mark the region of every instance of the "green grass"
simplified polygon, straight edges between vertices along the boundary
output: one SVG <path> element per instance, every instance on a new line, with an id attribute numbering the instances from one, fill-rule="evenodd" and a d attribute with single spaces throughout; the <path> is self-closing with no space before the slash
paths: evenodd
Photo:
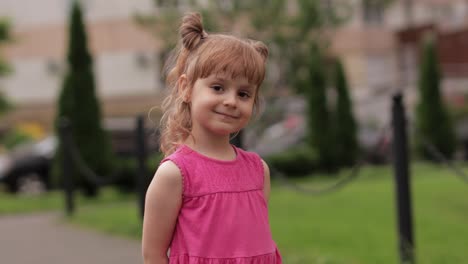
<path id="1" fill-rule="evenodd" d="M 122 236 L 134 239 L 140 239 L 142 226 L 136 201 L 132 200 L 118 203 L 113 203 L 106 206 L 85 206 L 79 210 L 75 216 L 70 220 L 74 224 L 99 230 L 109 234 Z"/>
<path id="2" fill-rule="evenodd" d="M 338 192 L 322 196 L 306 196 L 275 186 L 271 200 L 270 217 L 273 233 L 279 247 L 283 251 L 286 263 L 399 263 L 397 244 L 397 225 L 395 187 L 390 169 L 381 168 L 366 168 L 358 180 Z M 468 185 L 444 169 L 436 166 L 418 165 L 413 170 L 414 177 L 412 182 L 413 212 L 417 263 L 462 263 L 468 259 L 466 248 L 468 241 Z M 300 184 L 307 186 L 315 186 L 319 183 L 308 180 Z"/>
<path id="3" fill-rule="evenodd" d="M 0 192 L 0 215 L 11 214 L 26 213 L 30 213 L 40 211 L 48 211 L 55 210 L 59 209 L 62 205 L 61 194 L 57 192 L 53 192 L 45 194 L 41 194 L 40 196 L 25 196 L 11 195 L 6 193 Z"/>
<path id="4" fill-rule="evenodd" d="M 33 213 L 37 212 L 65 210 L 65 200 L 63 192 L 55 191 L 38 195 L 12 195 L 4 192 L 0 192 L 0 215 L 15 214 Z M 77 193 L 77 199 L 75 203 L 78 211 L 83 206 L 106 206 L 110 203 L 116 203 L 131 200 L 133 195 L 123 194 L 107 187 L 101 193 L 97 199 L 93 199 L 87 198 Z"/>
<path id="5" fill-rule="evenodd" d="M 270 202 L 270 219 L 273 235 L 283 256 L 285 263 L 292 264 L 306 263 L 337 264 L 390 264 L 399 263 L 397 233 L 395 195 L 392 170 L 387 167 L 367 167 L 361 173 L 358 179 L 336 192 L 320 196 L 304 195 L 290 190 L 274 180 Z M 418 263 L 427 264 L 462 263 L 468 259 L 466 248 L 468 241 L 468 185 L 443 167 L 418 163 L 412 170 L 413 179 L 411 183 L 413 202 L 414 229 L 416 244 L 416 257 Z M 136 239 L 141 238 L 141 225 L 135 200 L 131 197 L 116 199 L 118 195 L 110 193 L 107 198 L 95 203 L 82 201 L 75 216 L 70 221 L 75 225 L 84 226 L 116 235 L 120 235 Z M 309 188 L 320 188 L 334 182 L 319 177 L 297 180 L 297 183 Z M 3 203 L 3 196 L 0 196 L 0 214 Z"/>

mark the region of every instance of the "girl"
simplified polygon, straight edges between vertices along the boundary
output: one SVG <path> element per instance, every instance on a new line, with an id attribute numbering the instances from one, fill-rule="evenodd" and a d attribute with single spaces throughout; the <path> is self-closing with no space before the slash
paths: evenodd
<path id="1" fill-rule="evenodd" d="M 232 146 L 229 142 L 231 134 L 238 132 L 248 124 L 254 110 L 258 109 L 259 89 L 265 74 L 265 64 L 268 54 L 267 47 L 261 42 L 240 39 L 229 35 L 207 34 L 203 29 L 200 14 L 192 13 L 184 16 L 180 30 L 181 44 L 176 51 L 175 62 L 168 73 L 167 80 L 171 92 L 163 104 L 164 115 L 161 121 L 161 149 L 165 155 L 147 191 L 142 243 L 145 263 L 158 264 L 166 263 L 175 264 L 281 264 L 281 258 L 272 237 L 269 225 L 267 204 L 270 190 L 270 177 L 268 167 L 258 155 Z M 167 257 L 168 248 L 171 254 Z"/>

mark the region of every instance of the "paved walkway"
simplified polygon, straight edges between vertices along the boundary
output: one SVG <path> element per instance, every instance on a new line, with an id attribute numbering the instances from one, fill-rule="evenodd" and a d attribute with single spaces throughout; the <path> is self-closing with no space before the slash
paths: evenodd
<path id="1" fill-rule="evenodd" d="M 5 216 L 0 216 L 0 263 L 5 264 L 103 264 L 125 264 L 142 263 L 140 242 L 100 234 L 92 231 L 71 226 L 63 222 L 62 215 L 55 213 L 44 214 Z"/>

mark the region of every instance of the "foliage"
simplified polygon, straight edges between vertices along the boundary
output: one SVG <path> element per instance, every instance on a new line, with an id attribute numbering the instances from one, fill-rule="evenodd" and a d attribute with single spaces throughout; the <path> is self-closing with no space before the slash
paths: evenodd
<path id="1" fill-rule="evenodd" d="M 290 149 L 280 153 L 272 155 L 266 158 L 266 160 L 272 170 L 274 169 L 290 177 L 299 177 L 307 175 L 317 170 L 319 161 L 318 157 L 317 152 L 306 145 L 303 145 L 299 147 L 294 147 Z"/>
<path id="2" fill-rule="evenodd" d="M 420 68 L 419 84 L 419 103 L 416 110 L 416 133 L 415 138 L 417 151 L 424 159 L 435 160 L 425 146 L 425 140 L 437 148 L 445 157 L 450 158 L 453 156 L 455 150 L 456 138 L 453 126 L 452 121 L 449 115 L 441 97 L 440 86 L 440 76 L 439 63 L 437 59 L 435 45 L 435 41 L 432 37 L 426 39 L 423 47 L 422 60 Z"/>
<path id="3" fill-rule="evenodd" d="M 33 140 L 33 137 L 23 131 L 15 129 L 14 129 L 10 131 L 2 138 L 1 143 L 3 145 L 8 149 L 10 150 L 19 145 L 29 142 Z"/>
<path id="4" fill-rule="evenodd" d="M 158 61 L 159 65 L 163 65 L 169 57 L 171 50 L 176 46 L 177 42 L 177 34 L 175 34 L 181 15 L 179 10 L 175 8 L 171 8 L 167 7 L 153 15 L 140 14 L 140 13 L 134 15 L 134 19 L 136 23 L 156 37 L 158 39 L 159 49 L 157 52 L 158 56 Z M 161 83 L 163 83 L 163 79 L 160 79 Z M 162 68 L 161 70 L 162 75 L 163 75 Z"/>
<path id="5" fill-rule="evenodd" d="M 65 77 L 58 103 L 57 124 L 65 117 L 71 121 L 71 130 L 77 147 L 80 154 L 91 169 L 99 175 L 109 175 L 112 167 L 112 156 L 109 139 L 102 128 L 100 106 L 96 95 L 94 78 L 93 73 L 92 58 L 87 46 L 87 38 L 82 17 L 81 9 L 78 2 L 74 2 L 71 12 L 69 28 L 70 38 L 69 36 L 68 58 L 68 70 Z M 94 184 L 87 181 L 75 170 L 73 174 L 79 185 L 83 187 L 85 192 L 90 195 L 96 195 L 98 189 Z M 61 159 L 62 147 L 61 145 L 56 155 L 55 163 L 56 167 L 55 172 L 58 172 L 59 163 Z"/>
<path id="6" fill-rule="evenodd" d="M 120 191 L 125 192 L 131 192 L 136 190 L 136 185 L 138 177 L 138 168 L 137 163 L 135 158 L 117 158 L 116 170 L 118 171 L 120 180 L 114 183 L 115 187 L 116 185 Z M 159 152 L 150 154 L 146 162 L 146 170 L 145 175 L 150 179 L 156 170 L 163 158 L 163 154 Z"/>
<path id="7" fill-rule="evenodd" d="M 11 39 L 11 35 L 10 28 L 11 26 L 9 21 L 5 18 L 0 18 L 0 41 L 6 41 L 10 39 Z"/>
<path id="8" fill-rule="evenodd" d="M 333 127 L 335 135 L 336 158 L 339 165 L 349 166 L 353 164 L 356 160 L 358 152 L 357 133 L 357 128 L 353 113 L 352 103 L 348 91 L 349 90 L 343 67 L 340 61 L 337 59 L 334 63 L 333 79 L 337 97 L 336 104 L 336 110 L 333 117 Z"/>
<path id="9" fill-rule="evenodd" d="M 335 144 L 334 138 L 335 136 L 332 125 L 330 112 L 327 104 L 326 91 L 326 76 L 324 70 L 324 61 L 320 49 L 317 45 L 312 45 L 309 60 L 309 75 L 310 83 L 308 87 L 306 95 L 308 108 L 307 111 L 307 133 L 308 145 L 318 151 L 320 168 L 330 171 L 334 171 L 337 167 Z"/>
<path id="10" fill-rule="evenodd" d="M 8 19 L 0 17 L 0 46 L 7 43 L 7 42 L 11 40 L 11 25 Z M 8 64 L 1 56 L 0 59 L 0 78 L 8 73 L 9 73 L 10 69 Z"/>
<path id="11" fill-rule="evenodd" d="M 334 263 L 391 264 L 398 263 L 399 259 L 397 246 L 398 242 L 393 187 L 393 175 L 390 167 L 364 167 L 361 171 L 359 178 L 341 190 L 321 196 L 312 196 L 297 193 L 281 185 L 273 179 L 269 205 L 269 217 L 273 236 L 283 257 L 283 262 L 292 264 L 315 263 Z M 416 252 L 418 263 L 435 264 L 463 263 L 468 257 L 466 247 L 468 212 L 466 208 L 466 186 L 444 166 L 418 163 L 412 167 L 412 188 L 417 191 L 413 193 L 413 216 L 415 236 Z M 86 207 L 82 206 L 71 220 L 75 224 L 110 234 L 132 237 L 137 244 L 141 237 L 141 222 L 136 201 L 122 201 L 118 203 L 114 201 L 98 202 L 92 200 Z M 301 186 L 317 189 L 334 183 L 336 179 L 327 179 L 323 177 L 309 177 L 295 180 Z M 20 206 L 7 206 L 6 203 L 22 203 L 17 199 L 5 199 L 0 195 L 0 210 L 8 208 L 14 209 Z M 36 203 L 44 198 L 31 198 L 27 204 Z M 58 205 L 62 205 L 62 200 L 57 200 Z"/>
<path id="12" fill-rule="evenodd" d="M 341 190 L 321 196 L 313 196 L 296 193 L 281 185 L 273 179 L 269 205 L 269 216 L 272 233 L 285 262 L 293 264 L 312 263 L 342 263 L 389 264 L 398 263 L 398 257 L 395 205 L 393 189 L 393 172 L 389 166 L 375 167 L 367 166 L 362 169 L 358 178 Z M 466 247 L 468 212 L 466 208 L 466 186 L 446 166 L 418 163 L 412 166 L 413 212 L 414 234 L 418 263 L 435 264 L 463 263 L 468 257 Z M 105 233 L 133 238 L 137 244 L 141 238 L 141 223 L 136 198 L 130 195 L 124 195 L 112 189 L 105 189 L 99 199 L 89 199 L 79 196 L 77 202 L 78 209 L 75 216 L 71 219 L 72 223 Z M 63 210 L 63 193 L 52 192 L 37 196 L 16 196 L 0 193 L 0 215 Z M 328 179 L 319 176 L 298 179 L 293 182 L 307 188 L 320 188 L 334 183 L 336 179 Z M 464 165 L 463 170 L 468 170 Z"/>
<path id="13" fill-rule="evenodd" d="M 375 5 L 379 5 L 388 6 L 394 2 L 396 1 L 394 0 L 364 0 L 364 5 L 370 5 L 374 4 Z"/>
<path id="14" fill-rule="evenodd" d="M 0 18 L 0 47 L 11 39 L 11 35 L 10 30 L 11 30 L 11 26 L 9 22 L 6 18 Z M 5 59 L 1 56 L 1 51 L 0 54 L 0 77 L 4 77 L 5 76 L 11 72 L 11 68 Z M 5 96 L 1 91 L 0 93 L 0 115 L 1 115 L 11 108 L 11 104 L 8 101 Z"/>
<path id="15" fill-rule="evenodd" d="M 350 5 L 345 0 L 331 5 L 325 5 L 319 0 L 299 0 L 295 3 L 285 0 L 251 0 L 225 1 L 209 0 L 200 5 L 197 1 L 189 1 L 188 8 L 202 13 L 205 27 L 210 32 L 231 32 L 237 35 L 266 42 L 270 49 L 270 64 L 275 64 L 281 72 L 279 74 L 271 77 L 276 79 L 271 88 L 283 87 L 287 84 L 292 84 L 295 89 L 302 91 L 303 76 L 307 70 L 307 61 L 310 44 L 319 42 L 326 43 L 326 37 L 322 29 L 336 26 L 349 18 Z M 188 9 L 178 6 L 178 1 L 168 1 L 154 0 L 155 8 L 153 14 L 138 14 L 134 17 L 138 24 L 142 26 L 154 35 L 161 47 L 161 53 L 165 54 L 176 45 L 177 37 L 177 27 L 183 14 Z"/>
<path id="16" fill-rule="evenodd" d="M 10 108 L 11 110 L 12 106 L 11 103 L 7 100 L 4 94 L 0 92 L 0 117 L 1 115 L 1 114 L 7 112 Z"/>
<path id="17" fill-rule="evenodd" d="M 267 78 L 262 88 L 267 102 L 274 101 L 278 95 L 277 90 L 287 87 L 308 97 L 318 96 L 325 100 L 324 92 L 326 88 L 325 77 L 317 77 L 327 71 L 327 63 L 316 67 L 318 71 L 323 71 L 311 77 L 310 58 L 314 56 L 315 47 L 325 54 L 328 46 L 328 36 L 325 32 L 342 23 L 350 17 L 351 4 L 346 1 L 335 2 L 331 5 L 319 0 L 299 0 L 295 1 L 279 0 L 254 0 L 224 1 L 208 0 L 202 5 L 192 0 L 188 5 L 191 9 L 202 13 L 205 27 L 208 32 L 229 32 L 239 36 L 264 41 L 270 49 L 268 66 L 275 69 L 275 74 L 267 74 Z M 137 15 L 137 22 L 153 33 L 158 42 L 163 44 L 163 52 L 175 46 L 176 38 L 176 27 L 180 22 L 181 17 L 186 10 L 177 5 L 178 2 L 159 0 L 155 2 L 154 14 L 145 15 Z M 309 108 L 323 108 L 313 117 L 308 120 L 315 120 L 316 135 L 325 134 L 322 139 L 313 139 L 311 144 L 321 144 L 315 147 L 323 158 L 320 163 L 327 169 L 331 169 L 337 165 L 336 158 L 333 158 L 334 148 L 327 145 L 333 142 L 331 125 L 332 121 L 324 101 L 317 99 L 317 103 Z M 278 118 L 275 114 L 266 110 L 260 122 L 266 123 L 273 118 Z M 321 87 L 316 89 L 314 82 L 323 82 Z"/>

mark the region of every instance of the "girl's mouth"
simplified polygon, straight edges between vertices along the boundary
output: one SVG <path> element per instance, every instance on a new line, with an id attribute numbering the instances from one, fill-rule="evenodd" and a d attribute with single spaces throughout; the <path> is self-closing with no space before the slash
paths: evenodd
<path id="1" fill-rule="evenodd" d="M 237 116 L 221 112 L 215 111 L 214 111 L 216 114 L 224 116 L 228 118 L 235 119 L 240 118 Z"/>

